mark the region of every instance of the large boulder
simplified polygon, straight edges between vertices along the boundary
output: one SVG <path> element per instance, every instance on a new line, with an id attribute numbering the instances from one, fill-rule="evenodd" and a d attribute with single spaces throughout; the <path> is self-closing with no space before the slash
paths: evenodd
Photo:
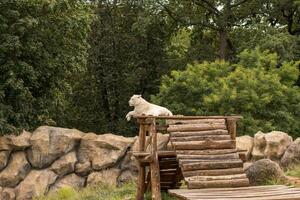
<path id="1" fill-rule="evenodd" d="M 30 141 L 30 139 L 32 135 L 31 133 L 24 130 L 23 130 L 21 134 L 17 136 L 13 135 L 8 136 L 9 140 L 9 145 L 11 149 L 16 150 L 24 150 L 26 148 L 31 146 Z"/>
<path id="2" fill-rule="evenodd" d="M 99 172 L 93 172 L 88 176 L 87 181 L 87 185 L 97 185 L 102 184 L 113 185 L 117 185 L 117 178 L 118 178 L 120 174 L 120 170 L 116 168 L 110 168 L 112 169 L 103 170 Z"/>
<path id="3" fill-rule="evenodd" d="M 56 182 L 52 187 L 51 185 L 50 192 L 59 190 L 60 189 L 64 187 L 70 187 L 78 189 L 83 187 L 85 183 L 85 178 L 79 176 L 73 173 L 68 175 L 67 175 L 62 178 Z"/>
<path id="4" fill-rule="evenodd" d="M 88 160 L 87 162 L 82 162 L 84 163 L 77 162 L 75 166 L 75 173 L 81 176 L 85 176 L 87 175 L 92 171 L 91 164 Z"/>
<path id="5" fill-rule="evenodd" d="M 100 170 L 109 167 L 113 166 L 119 159 L 123 157 L 128 148 L 133 144 L 135 138 L 126 138 L 122 136 L 115 135 L 108 133 L 110 134 L 97 135 L 93 133 L 88 133 L 82 138 L 78 152 L 78 156 L 79 162 L 83 163 L 90 161 L 94 170 Z"/>
<path id="6" fill-rule="evenodd" d="M 14 188 L 3 188 L 1 192 L 0 190 L 0 199 L 3 200 L 15 200 L 16 197 L 15 190 Z"/>
<path id="7" fill-rule="evenodd" d="M 257 132 L 254 136 L 254 143 L 252 153 L 252 158 L 254 161 L 257 160 L 264 158 L 264 153 L 266 146 L 265 134 L 259 131 L 260 132 Z"/>
<path id="8" fill-rule="evenodd" d="M 27 160 L 24 152 L 19 151 L 12 154 L 11 158 L 7 166 L 4 170 L 0 172 L 0 186 L 5 187 L 14 187 L 19 184 L 19 182 L 23 180 L 28 173 L 30 171 L 31 167 Z"/>
<path id="9" fill-rule="evenodd" d="M 137 178 L 138 173 L 136 171 L 130 170 L 129 169 L 127 170 L 122 171 L 117 179 L 117 183 L 118 185 L 122 185 L 122 184 L 131 182 L 136 180 Z"/>
<path id="10" fill-rule="evenodd" d="M 0 151 L 12 150 L 10 146 L 9 147 L 10 140 L 7 136 L 4 136 L 0 137 Z"/>
<path id="11" fill-rule="evenodd" d="M 157 133 L 157 150 L 160 151 L 167 150 L 167 145 L 169 141 L 169 134 L 167 134 Z M 149 152 L 151 151 L 151 146 L 152 145 L 148 144 L 146 151 Z"/>
<path id="12" fill-rule="evenodd" d="M 266 143 L 266 147 L 264 152 L 265 158 L 278 161 L 282 156 L 286 150 L 288 146 L 292 143 L 292 137 L 290 136 L 286 133 L 278 131 L 273 131 L 271 132 L 266 134 L 265 137 Z"/>
<path id="13" fill-rule="evenodd" d="M 0 151 L 0 171 L 5 168 L 8 162 L 11 151 Z"/>
<path id="14" fill-rule="evenodd" d="M 243 136 L 237 137 L 236 140 L 237 150 L 240 151 L 244 152 L 245 153 L 245 157 L 247 161 L 250 160 L 252 151 L 253 150 L 253 146 L 254 140 L 251 136 L 245 135 Z"/>
<path id="15" fill-rule="evenodd" d="M 30 144 L 31 133 L 24 130 L 23 130 L 21 134 L 17 136 L 15 135 L 8 135 L 1 137 L 0 138 L 0 151 L 7 150 L 23 150 L 31 145 Z"/>
<path id="16" fill-rule="evenodd" d="M 300 162 L 300 138 L 297 138 L 287 149 L 281 159 L 281 164 L 284 168 L 285 167 L 291 166 L 295 164 L 299 164 Z"/>
<path id="17" fill-rule="evenodd" d="M 33 167 L 38 168 L 44 168 L 48 166 L 53 163 L 56 159 L 73 150 L 76 145 L 78 145 L 83 133 L 75 129 L 60 128 L 56 127 L 45 126 L 41 126 L 33 132 L 33 134 L 30 140 L 31 144 L 33 145 L 29 148 L 27 152 L 29 161 Z"/>
<path id="18" fill-rule="evenodd" d="M 251 185 L 263 185 L 267 184 L 271 181 L 279 182 L 283 182 L 286 181 L 286 178 L 283 171 L 277 163 L 269 159 L 262 159 L 260 160 L 255 162 L 245 170 L 245 172 L 249 180 Z"/>
<path id="19" fill-rule="evenodd" d="M 49 186 L 53 184 L 56 180 L 57 179 L 57 175 L 49 169 L 44 169 L 46 170 L 32 170 L 24 180 L 20 183 L 16 189 L 17 198 L 15 199 L 20 200 L 30 200 L 34 197 L 35 197 L 46 194 L 49 190 Z"/>
<path id="20" fill-rule="evenodd" d="M 60 178 L 66 174 L 68 174 L 74 172 L 75 168 L 75 164 L 77 161 L 76 153 L 73 151 L 63 156 L 57 160 L 51 165 L 49 169 L 56 173 Z"/>

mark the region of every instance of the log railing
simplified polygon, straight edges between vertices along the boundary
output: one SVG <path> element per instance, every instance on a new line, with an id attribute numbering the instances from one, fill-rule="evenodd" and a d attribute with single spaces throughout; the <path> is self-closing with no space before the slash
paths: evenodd
<path id="1" fill-rule="evenodd" d="M 236 122 L 242 117 L 238 116 L 155 116 L 140 116 L 136 117 L 139 124 L 139 145 L 138 152 L 132 152 L 136 157 L 138 161 L 138 165 L 139 171 L 137 182 L 137 191 L 136 200 L 143 200 L 146 189 L 146 165 L 150 165 L 150 175 L 151 179 L 150 182 L 151 186 L 152 200 L 161 200 L 160 183 L 160 171 L 159 167 L 158 154 L 163 152 L 157 152 L 157 130 L 162 131 L 167 129 L 168 125 L 157 125 L 156 122 L 158 120 L 186 120 L 209 119 L 225 119 L 227 128 L 232 140 L 235 141 L 236 137 Z M 146 137 L 149 136 L 150 146 L 150 152 L 146 152 L 147 147 L 146 144 Z"/>

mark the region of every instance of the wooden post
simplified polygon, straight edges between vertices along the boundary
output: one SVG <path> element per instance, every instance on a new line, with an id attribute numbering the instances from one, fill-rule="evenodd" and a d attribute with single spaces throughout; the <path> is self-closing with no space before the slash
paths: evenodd
<path id="1" fill-rule="evenodd" d="M 139 164 L 139 172 L 137 182 L 137 191 L 136 200 L 144 200 L 145 184 L 145 167 L 140 161 Z M 145 150 L 146 130 L 145 129 L 145 119 L 139 119 L 140 126 L 139 131 L 139 150 L 140 152 L 144 152 Z"/>
<path id="2" fill-rule="evenodd" d="M 150 127 L 151 141 L 151 150 L 152 162 L 150 163 L 151 177 L 151 184 L 152 196 L 152 200 L 161 200 L 160 181 L 160 173 L 158 157 L 157 148 L 157 134 L 156 129 L 155 118 L 152 118 Z"/>
<path id="3" fill-rule="evenodd" d="M 233 118 L 227 118 L 226 120 L 227 128 L 232 140 L 235 141 L 236 139 L 236 124 L 237 120 Z M 236 142 L 234 142 L 234 147 L 236 147 Z"/>

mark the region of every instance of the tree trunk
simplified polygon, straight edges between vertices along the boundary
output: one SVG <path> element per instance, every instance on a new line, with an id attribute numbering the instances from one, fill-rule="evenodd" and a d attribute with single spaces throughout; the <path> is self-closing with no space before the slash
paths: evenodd
<path id="1" fill-rule="evenodd" d="M 227 58 L 227 51 L 228 47 L 227 38 L 227 31 L 225 30 L 221 30 L 219 31 L 220 43 L 219 54 L 220 60 L 226 60 Z"/>

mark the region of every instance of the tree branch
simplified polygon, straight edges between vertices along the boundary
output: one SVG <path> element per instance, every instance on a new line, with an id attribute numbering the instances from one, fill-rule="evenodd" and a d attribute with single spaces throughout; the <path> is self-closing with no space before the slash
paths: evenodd
<path id="1" fill-rule="evenodd" d="M 193 0 L 193 3 L 204 8 L 217 15 L 221 14 L 220 13 L 220 11 L 216 8 L 209 2 L 206 0 L 201 0 L 199 1 Z M 206 5 L 206 6 L 202 3 L 204 2 Z"/>
<path id="2" fill-rule="evenodd" d="M 163 7 L 170 17 L 175 21 L 180 22 L 180 23 L 188 26 L 195 25 L 195 26 L 200 25 L 204 27 L 206 27 L 214 30 L 218 30 L 217 27 L 214 26 L 209 24 L 204 23 L 200 21 L 188 21 L 185 19 L 179 17 L 170 10 L 167 6 L 162 3 L 158 1 L 157 2 L 158 4 Z"/>
<path id="3" fill-rule="evenodd" d="M 294 21 L 293 16 L 295 12 L 295 10 L 294 10 L 289 14 L 285 14 L 285 12 L 286 11 L 282 10 L 283 15 L 287 20 L 288 32 L 292 35 L 300 35 L 300 27 L 296 28 L 293 29 L 293 27 Z"/>
<path id="4" fill-rule="evenodd" d="M 242 1 L 235 3 L 237 4 L 232 4 L 230 7 L 232 8 L 237 7 L 243 4 L 244 3 L 245 3 L 249 0 L 240 0 Z"/>

